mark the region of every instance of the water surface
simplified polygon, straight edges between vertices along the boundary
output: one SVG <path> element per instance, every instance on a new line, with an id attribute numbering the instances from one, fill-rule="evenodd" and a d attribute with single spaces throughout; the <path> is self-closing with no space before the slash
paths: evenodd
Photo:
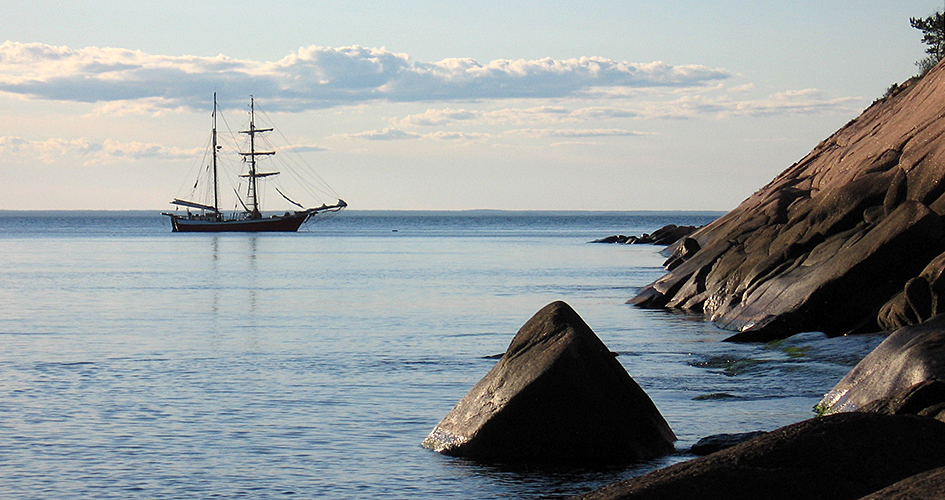
<path id="1" fill-rule="evenodd" d="M 644 213 L 350 212 L 288 234 L 173 234 L 166 219 L 155 213 L 0 212 L 0 284 L 0 495 L 4 498 L 561 498 L 690 457 L 684 451 L 701 437 L 715 433 L 767 430 L 810 417 L 813 404 L 878 340 L 867 338 L 828 339 L 808 333 L 773 345 L 737 345 L 718 342 L 728 335 L 696 317 L 630 307 L 624 301 L 663 273 L 657 247 L 645 245 L 594 245 L 586 242 L 606 235 L 649 233 L 667 223 L 704 224 L 718 214 Z M 680 453 L 654 461 L 602 470 L 513 469 L 442 456 L 418 445 L 450 408 L 489 370 L 521 325 L 544 304 L 564 299 L 586 320 L 656 403 L 677 435 Z"/>

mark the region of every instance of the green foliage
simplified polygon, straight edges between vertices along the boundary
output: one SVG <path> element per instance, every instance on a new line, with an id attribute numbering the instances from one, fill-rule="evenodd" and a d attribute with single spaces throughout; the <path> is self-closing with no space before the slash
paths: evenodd
<path id="1" fill-rule="evenodd" d="M 899 85 L 897 83 L 893 83 L 890 87 L 889 86 L 883 96 L 883 100 L 884 99 L 894 96 L 897 93 L 899 89 Z"/>
<path id="2" fill-rule="evenodd" d="M 945 55 L 945 13 L 936 12 L 927 18 L 910 18 L 910 22 L 911 26 L 922 31 L 923 35 L 922 42 L 928 45 L 926 52 L 928 56 L 916 62 L 920 70 L 920 74 L 923 75 L 933 68 Z"/>

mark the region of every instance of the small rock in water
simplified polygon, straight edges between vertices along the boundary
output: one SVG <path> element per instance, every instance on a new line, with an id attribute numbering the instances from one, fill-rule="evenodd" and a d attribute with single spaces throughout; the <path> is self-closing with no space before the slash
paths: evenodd
<path id="1" fill-rule="evenodd" d="M 631 244 L 653 244 L 666 246 L 676 242 L 695 232 L 698 228 L 694 226 L 678 226 L 674 224 L 670 224 L 654 231 L 652 234 L 643 233 L 640 237 L 636 236 L 614 235 L 591 241 L 589 243 L 608 243 Z"/>
<path id="2" fill-rule="evenodd" d="M 738 399 L 738 396 L 733 395 L 728 393 L 713 393 L 696 396 L 691 399 L 695 401 L 711 400 L 734 399 Z"/>
<path id="3" fill-rule="evenodd" d="M 499 462 L 564 462 L 621 463 L 660 456 L 674 451 L 674 434 L 646 393 L 638 386 L 611 352 L 569 305 L 559 301 L 548 305 L 538 312 L 521 328 L 500 360 L 439 423 L 423 442 L 423 446 L 445 454 Z"/>
<path id="4" fill-rule="evenodd" d="M 764 431 L 755 431 L 751 432 L 730 434 L 719 434 L 705 437 L 699 440 L 691 449 L 691 453 L 698 455 L 707 455 L 736 445 L 762 435 L 768 434 Z"/>

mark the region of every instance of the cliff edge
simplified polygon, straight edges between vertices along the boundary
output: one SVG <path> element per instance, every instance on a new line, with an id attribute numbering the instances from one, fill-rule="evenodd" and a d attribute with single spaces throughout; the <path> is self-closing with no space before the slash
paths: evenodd
<path id="1" fill-rule="evenodd" d="M 945 64 L 940 64 L 920 80 L 908 81 L 878 101 L 729 213 L 689 236 L 686 252 L 676 254 L 667 274 L 642 289 L 629 303 L 648 308 L 674 308 L 703 313 L 722 328 L 738 331 L 728 341 L 767 341 L 806 331 L 821 331 L 830 335 L 881 330 L 919 323 L 945 310 L 945 279 L 938 280 L 945 265 L 945 81 Z"/>

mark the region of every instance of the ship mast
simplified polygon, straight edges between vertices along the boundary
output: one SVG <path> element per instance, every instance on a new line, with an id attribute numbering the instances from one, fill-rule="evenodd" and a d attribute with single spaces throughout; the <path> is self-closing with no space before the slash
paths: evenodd
<path id="1" fill-rule="evenodd" d="M 213 101 L 213 111 L 212 115 L 213 119 L 212 138 L 212 162 L 213 184 L 214 199 L 213 203 L 214 215 L 217 220 L 221 220 L 221 214 L 219 208 L 219 188 L 218 175 L 217 152 L 218 148 L 217 139 L 217 105 L 216 92 L 214 92 Z"/>
<path id="2" fill-rule="evenodd" d="M 255 127 L 254 104 L 254 99 L 251 95 L 251 111 L 249 129 L 240 133 L 248 134 L 250 139 L 250 151 L 239 153 L 248 158 L 250 167 L 248 176 L 249 180 L 249 200 L 252 208 L 249 215 L 250 219 L 260 219 L 262 216 L 259 209 L 258 196 L 258 187 L 257 178 L 276 174 L 274 173 L 257 173 L 257 165 L 256 156 L 274 155 L 275 151 L 255 151 L 255 134 L 272 131 L 272 128 L 258 129 Z"/>

